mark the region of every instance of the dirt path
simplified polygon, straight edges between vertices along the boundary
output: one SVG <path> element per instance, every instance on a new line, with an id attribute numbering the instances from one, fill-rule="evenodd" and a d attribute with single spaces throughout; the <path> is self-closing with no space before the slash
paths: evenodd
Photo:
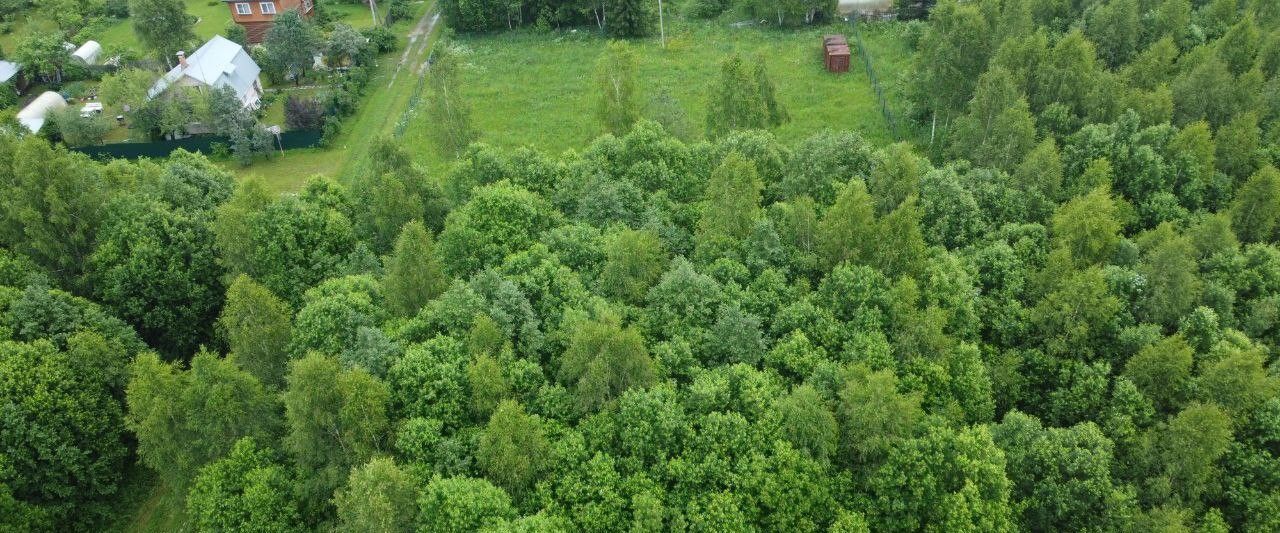
<path id="1" fill-rule="evenodd" d="M 426 60 L 426 55 L 429 51 L 430 36 L 439 20 L 439 12 L 431 8 L 424 14 L 415 27 L 408 35 L 408 43 L 388 83 L 388 88 L 392 87 L 404 66 L 410 62 L 410 57 L 414 58 L 413 65 L 423 65 Z M 415 69 L 415 75 L 421 72 L 420 66 Z"/>
<path id="2" fill-rule="evenodd" d="M 433 34 L 441 17 L 435 5 L 429 5 L 407 36 L 408 40 L 403 52 L 394 65 L 384 65 L 378 79 L 371 86 L 355 116 L 351 118 L 341 144 L 342 150 L 349 150 L 343 157 L 337 176 L 351 177 L 363 171 L 367 166 L 369 141 L 379 135 L 391 133 L 396 123 L 409 106 L 421 75 L 418 65 L 424 64 L 430 54 Z M 389 80 L 385 85 L 380 82 L 381 77 Z M 399 75 L 406 70 L 404 78 Z"/>

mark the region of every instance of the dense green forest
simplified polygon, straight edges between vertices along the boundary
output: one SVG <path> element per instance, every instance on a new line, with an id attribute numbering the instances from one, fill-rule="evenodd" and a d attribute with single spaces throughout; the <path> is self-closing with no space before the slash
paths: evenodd
<path id="1" fill-rule="evenodd" d="M 785 114 L 762 67 L 750 74 L 737 58 L 726 62 L 724 84 L 709 91 L 708 140 L 681 140 L 605 95 L 600 112 L 613 133 L 563 155 L 462 144 L 471 134 L 444 135 L 460 153 L 447 174 L 429 176 L 395 138 L 372 139 L 369 170 L 340 180 L 312 179 L 300 193 L 275 196 L 256 177 L 240 181 L 202 155 L 179 152 L 164 160 L 98 162 L 34 136 L 0 132 L 0 531 L 95 531 L 120 519 L 126 471 L 148 468 L 191 531 L 542 531 L 923 531 L 1280 532 L 1280 62 L 1280 2 L 1265 0 L 941 0 L 926 20 L 908 23 L 917 55 L 906 82 L 910 142 L 875 147 L 856 132 L 822 131 L 788 146 L 760 128 Z M 429 108 L 448 109 L 455 133 L 466 131 L 465 103 L 440 99 L 456 81 L 433 74 Z"/>

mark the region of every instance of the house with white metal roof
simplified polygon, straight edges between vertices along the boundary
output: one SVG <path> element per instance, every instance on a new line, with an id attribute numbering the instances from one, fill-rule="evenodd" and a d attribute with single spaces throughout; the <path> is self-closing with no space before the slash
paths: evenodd
<path id="1" fill-rule="evenodd" d="M 261 69 L 245 50 L 237 43 L 219 35 L 212 38 L 189 56 L 178 51 L 178 64 L 155 83 L 148 93 L 148 99 L 155 98 L 175 87 L 192 87 L 199 88 L 230 87 L 246 107 L 257 107 L 263 92 L 259 77 Z"/>

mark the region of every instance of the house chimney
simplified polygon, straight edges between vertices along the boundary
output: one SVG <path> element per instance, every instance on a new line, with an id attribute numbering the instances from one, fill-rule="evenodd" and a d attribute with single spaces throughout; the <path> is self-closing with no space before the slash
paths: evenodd
<path id="1" fill-rule="evenodd" d="M 178 51 L 176 54 L 178 61 L 179 65 L 184 68 L 188 66 L 185 53 L 184 51 Z"/>

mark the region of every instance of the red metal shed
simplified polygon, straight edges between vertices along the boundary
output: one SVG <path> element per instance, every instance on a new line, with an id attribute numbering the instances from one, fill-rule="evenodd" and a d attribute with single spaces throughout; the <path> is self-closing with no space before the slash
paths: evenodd
<path id="1" fill-rule="evenodd" d="M 829 72 L 838 73 L 848 72 L 850 64 L 850 59 L 851 53 L 849 47 L 843 44 L 833 44 L 826 47 L 825 67 Z"/>
<path id="2" fill-rule="evenodd" d="M 847 72 L 849 68 L 850 56 L 850 51 L 846 37 L 841 34 L 829 34 L 823 36 L 823 55 L 824 67 L 831 72 Z"/>

